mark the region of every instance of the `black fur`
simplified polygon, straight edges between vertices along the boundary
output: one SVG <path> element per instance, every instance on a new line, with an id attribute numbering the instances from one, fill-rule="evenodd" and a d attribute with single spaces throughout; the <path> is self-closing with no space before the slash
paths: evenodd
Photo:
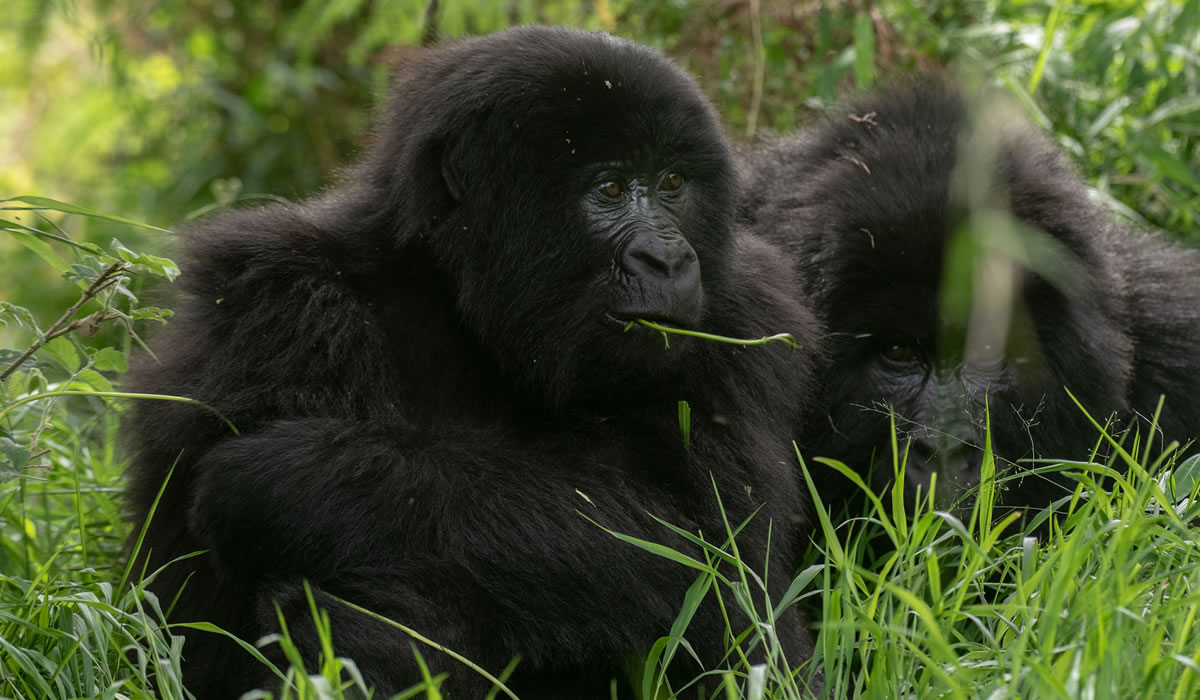
<path id="1" fill-rule="evenodd" d="M 971 110 L 961 91 L 948 79 L 929 76 L 860 99 L 800 136 L 773 144 L 745 157 L 747 193 L 741 207 L 756 232 L 790 250 L 808 294 L 830 332 L 831 365 L 824 378 L 824 411 L 814 411 L 802 438 L 807 454 L 837 458 L 863 471 L 875 460 L 874 486 L 881 489 L 893 477 L 888 406 L 896 410 L 901 450 L 908 449 L 909 494 L 936 470 L 948 501 L 978 481 L 987 397 L 994 450 L 1004 464 L 1032 456 L 1085 459 L 1099 438 L 1063 389 L 1068 387 L 1097 420 L 1152 415 L 1160 394 L 1168 396 L 1155 445 L 1193 439 L 1200 426 L 1200 253 L 1118 225 L 1091 195 L 1055 147 L 1030 129 Z M 1010 323 L 959 314 L 947 306 L 964 284 L 944 287 L 948 246 L 961 226 L 978 241 L 987 234 L 979 216 L 989 208 L 1006 212 L 1039 233 L 1023 236 L 1031 264 L 1017 266 Z M 1006 501 L 1021 505 L 1043 505 L 1064 492 L 1041 478 L 1030 476 L 1007 484 Z M 967 350 L 969 333 L 1008 340 L 991 351 Z M 1008 303 L 1001 295 L 975 294 L 976 309 Z M 977 268 L 965 285 L 984 281 Z M 996 252 L 976 259 L 1004 260 Z"/>
<path id="2" fill-rule="evenodd" d="M 616 530 L 699 554 L 650 515 L 717 541 L 725 537 L 710 477 L 733 524 L 760 510 L 737 540 L 749 562 L 769 561 L 774 595 L 781 594 L 797 564 L 798 545 L 807 537 L 805 506 L 789 442 L 812 378 L 818 328 L 778 251 L 756 238 L 732 234 L 736 176 L 716 118 L 693 82 L 660 55 L 607 35 L 529 27 L 429 50 L 403 68 L 365 158 L 340 187 L 309 203 L 228 213 L 187 231 L 181 256 L 183 293 L 175 319 L 130 379 L 132 390 L 195 397 L 236 423 L 238 437 L 206 410 L 170 402 L 140 402 L 128 424 L 136 452 L 129 493 L 135 519 L 145 518 L 168 471 L 175 467 L 146 539 L 151 569 L 199 548 L 210 553 L 168 566 L 152 587 L 166 601 L 188 580 L 172 621 L 209 620 L 251 641 L 276 629 L 276 602 L 311 663 L 318 651 L 301 584 L 308 579 L 331 614 L 337 652 L 355 658 L 381 691 L 396 691 L 419 680 L 408 637 L 324 598 L 338 595 L 402 622 L 497 673 L 517 653 L 523 658 L 512 683 L 523 697 L 600 697 L 668 631 L 696 572 L 619 541 L 578 513 Z M 184 650 L 187 685 L 201 697 L 227 697 L 265 680 L 248 655 L 213 634 L 190 633 Z M 690 323 L 703 330 L 744 338 L 789 330 L 805 349 L 745 348 L 673 336 L 667 350 L 660 334 L 622 323 L 635 315 Z M 686 634 L 708 667 L 722 663 L 724 629 L 716 602 L 707 601 Z M 473 672 L 422 646 L 435 672 L 448 670 L 454 697 L 482 697 L 486 686 Z M 811 641 L 797 614 L 790 612 L 776 630 L 796 662 L 811 655 Z M 676 410 L 680 399 L 691 404 L 691 447 L 684 449 Z M 700 670 L 681 656 L 684 676 Z"/>

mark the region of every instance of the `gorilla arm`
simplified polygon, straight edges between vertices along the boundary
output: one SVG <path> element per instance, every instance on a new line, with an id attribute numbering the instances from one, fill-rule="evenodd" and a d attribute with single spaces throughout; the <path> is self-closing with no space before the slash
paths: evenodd
<path id="1" fill-rule="evenodd" d="M 244 578 L 298 580 L 302 575 L 328 590 L 385 614 L 497 671 L 518 652 L 536 669 L 541 658 L 637 655 L 669 629 L 695 572 L 614 538 L 580 515 L 578 510 L 617 531 L 654 540 L 666 532 L 645 511 L 671 506 L 672 499 L 641 478 L 633 489 L 618 434 L 543 434 L 527 444 L 484 430 L 462 430 L 433 434 L 412 430 L 400 418 L 361 423 L 326 418 L 274 422 L 255 435 L 230 439 L 203 458 L 189 520 L 199 540 L 210 548 L 221 568 Z M 714 605 L 693 622 L 702 657 L 709 663 L 720 658 L 723 628 Z M 343 574 L 369 565 L 390 575 L 366 577 L 381 593 L 345 585 Z M 444 575 L 429 576 L 425 565 L 455 572 L 456 586 L 425 586 L 423 582 L 446 581 Z M 411 658 L 406 636 L 394 635 L 395 653 Z M 676 525 L 694 531 L 695 523 L 680 522 L 680 512 L 660 513 Z M 639 610 L 638 617 L 613 616 L 613 610 Z M 556 640 L 573 640 L 570 650 L 555 649 Z M 697 488 L 711 488 L 705 476 Z"/>

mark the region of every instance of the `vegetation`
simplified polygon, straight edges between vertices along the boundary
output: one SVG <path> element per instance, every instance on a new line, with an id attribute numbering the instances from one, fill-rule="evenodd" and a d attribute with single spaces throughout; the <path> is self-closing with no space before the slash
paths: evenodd
<path id="1" fill-rule="evenodd" d="M 0 698 L 186 697 L 178 682 L 181 644 L 159 621 L 170 603 L 145 594 L 137 582 L 154 572 L 127 571 L 122 551 L 130 532 L 120 506 L 122 459 L 117 439 L 121 411 L 132 399 L 117 390 L 129 356 L 170 312 L 156 306 L 149 282 L 177 275 L 163 228 L 176 226 L 211 209 L 266 197 L 310 195 L 352 156 L 392 62 L 402 62 L 426 31 L 425 0 L 270 3 L 228 0 L 133 2 L 10 0 L 0 35 L 0 141 L 0 257 Z M 740 641 L 772 648 L 771 663 L 700 681 L 715 697 L 803 697 L 809 672 L 821 672 L 829 697 L 1193 697 L 1200 682 L 1199 460 L 1151 462 L 1128 440 L 1111 463 L 1045 464 L 1075 474 L 1079 485 L 1058 522 L 992 511 L 990 481 L 971 512 L 907 511 L 901 497 L 886 498 L 844 523 L 818 507 L 820 533 L 788 596 L 808 607 L 819 632 L 817 658 L 794 677 L 787 649 L 773 649 L 770 624 L 777 601 L 765 601 L 758 576 L 768 575 L 736 557 L 736 539 L 706 546 L 707 561 L 679 561 L 697 570 L 697 584 L 681 605 L 680 630 L 694 605 L 712 586 L 725 587 L 758 624 Z M 435 27 L 448 36 L 497 30 L 514 22 L 547 21 L 608 30 L 659 47 L 697 75 L 738 139 L 790 131 L 848 92 L 918 68 L 944 64 L 1005 89 L 1072 155 L 1087 178 L 1121 216 L 1200 243 L 1200 3 L 1196 0 L 942 0 L 682 2 L 671 0 L 513 0 L 442 2 Z M 279 669 L 296 681 L 291 697 L 341 697 L 337 673 L 354 665 L 330 652 L 320 669 Z M 650 651 L 638 684 L 654 698 L 662 664 L 686 656 L 688 647 L 666 639 Z M 412 694 L 437 698 L 434 677 Z M 676 559 L 683 556 L 644 542 L 630 542 Z"/>

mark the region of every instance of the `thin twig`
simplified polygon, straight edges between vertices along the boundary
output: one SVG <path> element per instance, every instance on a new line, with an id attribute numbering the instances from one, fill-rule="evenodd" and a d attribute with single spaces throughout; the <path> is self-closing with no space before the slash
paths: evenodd
<path id="1" fill-rule="evenodd" d="M 672 327 L 641 319 L 636 319 L 626 324 L 625 331 L 629 331 L 636 323 L 664 334 L 664 341 L 667 334 L 673 334 L 698 338 L 735 345 L 750 346 L 764 345 L 773 342 L 781 342 L 787 345 L 792 352 L 801 347 L 796 343 L 793 335 L 788 333 L 782 333 L 755 339 L 742 339 L 703 332 Z"/>
<path id="2" fill-rule="evenodd" d="M 95 281 L 82 293 L 80 299 L 67 310 L 62 315 L 41 338 L 36 339 L 15 361 L 0 374 L 0 382 L 4 381 L 11 375 L 38 350 L 48 342 L 73 330 L 83 323 L 85 319 L 71 320 L 81 307 L 105 289 L 119 281 L 119 277 L 125 270 L 127 266 L 125 262 L 116 262 L 111 265 L 97 277 Z"/>

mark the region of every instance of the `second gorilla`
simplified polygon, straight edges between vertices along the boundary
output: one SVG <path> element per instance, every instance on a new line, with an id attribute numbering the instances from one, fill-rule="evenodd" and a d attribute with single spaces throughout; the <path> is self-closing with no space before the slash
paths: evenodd
<path id="1" fill-rule="evenodd" d="M 1086 459 L 1095 447 L 1110 449 L 1067 392 L 1103 425 L 1111 416 L 1110 433 L 1133 427 L 1153 458 L 1175 440 L 1187 446 L 1200 429 L 1200 253 L 1155 236 L 1143 235 L 1119 224 L 1090 194 L 1058 150 L 1007 112 L 976 110 L 960 88 L 944 77 L 926 76 L 852 102 L 806 133 L 765 147 L 746 158 L 747 192 L 742 211 L 756 233 L 790 251 L 800 280 L 829 331 L 831 365 L 823 376 L 821 409 L 811 413 L 802 441 L 807 455 L 838 458 L 854 469 L 872 471 L 876 490 L 892 481 L 892 412 L 910 496 L 937 474 L 940 505 L 952 504 L 979 480 L 985 435 L 988 429 L 1002 480 L 1002 501 L 1017 506 L 1041 506 L 1064 494 L 1073 481 L 1030 473 L 1022 458 Z M 1161 394 L 1166 404 L 1153 433 L 1149 426 Z M 826 489 L 847 485 L 838 478 L 828 478 Z"/>

